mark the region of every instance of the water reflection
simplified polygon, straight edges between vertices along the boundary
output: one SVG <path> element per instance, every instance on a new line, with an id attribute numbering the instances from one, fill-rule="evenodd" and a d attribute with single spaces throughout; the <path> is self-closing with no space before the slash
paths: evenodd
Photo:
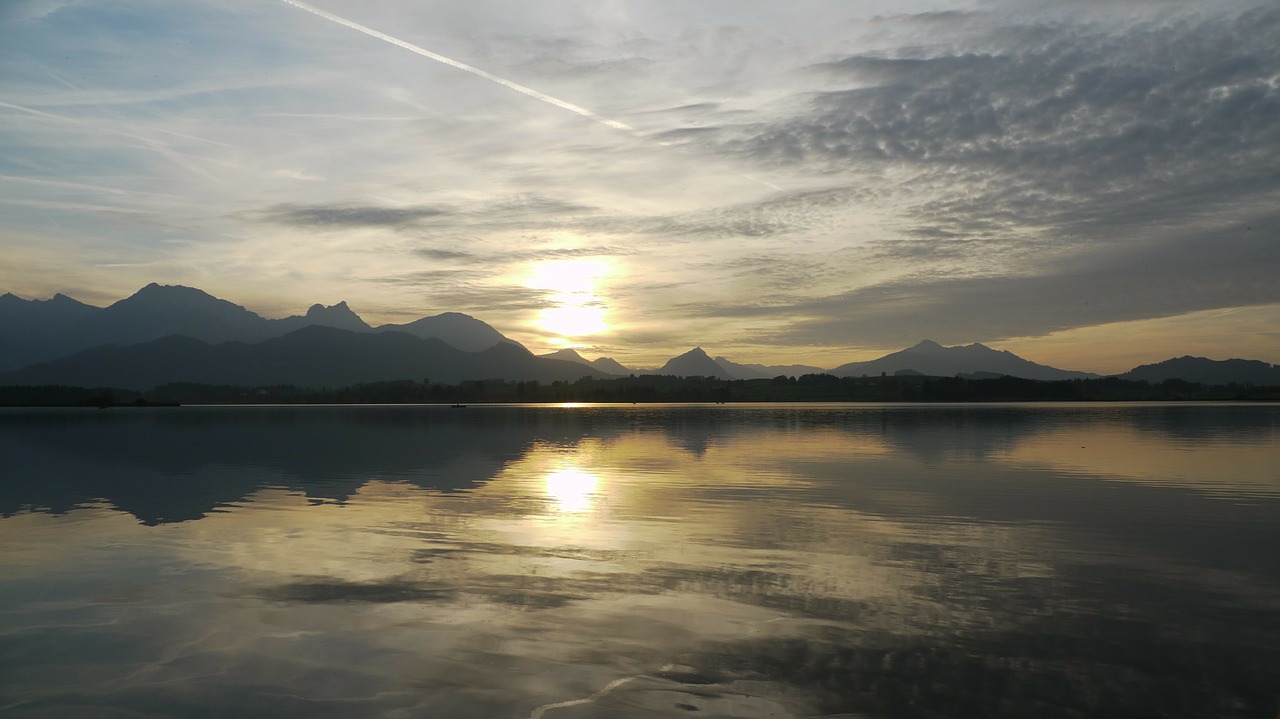
<path id="1" fill-rule="evenodd" d="M 0 413 L 0 628 L 0 712 L 8 716 L 134 715 L 555 717 L 752 716 L 1268 716 L 1280 707 L 1280 525 L 1278 407 L 700 407 L 203 409 Z"/>
<path id="2" fill-rule="evenodd" d="M 598 476 L 576 467 L 567 467 L 554 470 L 547 474 L 545 481 L 547 494 L 553 500 L 558 511 L 566 513 L 581 513 L 591 509 L 599 480 Z"/>

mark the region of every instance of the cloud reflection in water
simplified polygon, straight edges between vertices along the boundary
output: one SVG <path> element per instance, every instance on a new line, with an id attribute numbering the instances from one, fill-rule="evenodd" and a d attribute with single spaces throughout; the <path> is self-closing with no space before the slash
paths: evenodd
<path id="1" fill-rule="evenodd" d="M 545 705 L 554 716 L 816 716 L 857 713 L 885 716 L 1242 716 L 1273 701 L 1280 642 L 1279 487 L 1276 467 L 1257 460 L 1276 449 L 1277 408 L 638 408 L 547 408 L 238 410 L 0 416 L 0 447 L 12 473 L 0 490 L 0 658 L 0 706 L 17 717 L 91 706 L 99 714 L 522 717 Z M 1172 478 L 1161 473 L 1191 450 L 1236 464 L 1252 481 L 1222 483 L 1186 469 Z M 1105 434 L 1141 444 L 1135 462 L 1117 464 L 1119 445 L 1098 453 Z"/>

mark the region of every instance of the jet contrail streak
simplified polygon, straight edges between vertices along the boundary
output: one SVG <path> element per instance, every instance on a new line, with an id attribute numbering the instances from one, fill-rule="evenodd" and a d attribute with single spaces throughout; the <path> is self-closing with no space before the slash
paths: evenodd
<path id="1" fill-rule="evenodd" d="M 559 108 L 567 110 L 611 128 L 637 134 L 635 128 L 621 122 L 605 117 L 587 109 L 545 94 L 533 89 L 505 79 L 481 69 L 436 53 L 402 40 L 296 0 L 280 0 L 283 2 L 333 22 L 397 46 L 441 63 L 472 74 Z"/>
<path id="2" fill-rule="evenodd" d="M 148 149 L 159 154 L 174 163 L 196 174 L 223 185 L 228 184 L 223 180 L 205 170 L 185 155 L 171 149 L 159 142 L 144 136 L 111 127 L 101 127 L 104 131 L 130 138 L 141 143 Z M 27 107 L 0 101 L 0 108 L 5 108 L 37 116 L 86 127 L 98 127 L 92 123 L 71 117 L 53 114 Z"/>

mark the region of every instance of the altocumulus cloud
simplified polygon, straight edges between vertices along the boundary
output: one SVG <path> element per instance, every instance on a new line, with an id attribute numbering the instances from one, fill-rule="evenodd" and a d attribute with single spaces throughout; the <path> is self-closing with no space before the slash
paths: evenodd
<path id="1" fill-rule="evenodd" d="M 847 177 L 851 188 L 875 181 L 899 206 L 900 237 L 869 242 L 868 262 L 895 263 L 898 276 L 809 300 L 688 306 L 704 316 L 800 316 L 795 328 L 771 336 L 776 342 L 911 341 L 924 332 L 961 341 L 1034 335 L 1109 321 L 1151 318 L 1210 308 L 1280 302 L 1280 242 L 1275 211 L 1280 188 L 1280 7 L 1262 7 L 1215 15 L 1182 15 L 1154 23 L 1022 22 L 992 15 L 948 15 L 947 42 L 903 44 L 899 50 L 844 56 L 808 69 L 844 86 L 793 96 L 791 113 L 770 122 L 728 126 L 698 135 L 703 145 L 781 167 Z M 904 32 L 936 18 L 925 16 L 882 20 Z"/>

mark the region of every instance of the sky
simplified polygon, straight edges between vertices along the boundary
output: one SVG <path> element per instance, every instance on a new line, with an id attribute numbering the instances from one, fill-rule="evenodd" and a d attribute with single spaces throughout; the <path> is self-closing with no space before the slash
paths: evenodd
<path id="1" fill-rule="evenodd" d="M 737 361 L 834 367 L 931 339 L 946 344 L 980 342 L 1058 367 L 1111 373 L 1181 354 L 1280 361 L 1280 6 L 1271 1 L 933 1 L 565 0 L 514 3 L 483 0 L 5 0 L 0 18 L 0 289 L 32 300 L 63 293 L 92 304 L 109 305 L 151 282 L 194 286 L 272 318 L 344 301 L 373 325 L 457 310 L 475 316 L 539 353 L 565 347 L 635 365 L 654 365 L 695 345 Z"/>

